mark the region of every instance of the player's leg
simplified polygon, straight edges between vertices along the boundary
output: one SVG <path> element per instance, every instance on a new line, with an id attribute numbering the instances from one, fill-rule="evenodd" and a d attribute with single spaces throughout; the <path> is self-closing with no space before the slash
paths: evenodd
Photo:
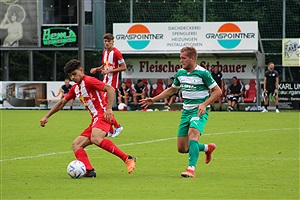
<path id="1" fill-rule="evenodd" d="M 275 104 L 276 108 L 276 113 L 279 113 L 278 103 L 279 104 L 278 98 L 278 94 L 276 93 L 274 93 Z"/>
<path id="2" fill-rule="evenodd" d="M 202 115 L 199 118 L 197 115 L 197 109 L 196 109 L 194 114 L 193 115 L 190 119 L 190 127 L 188 131 L 188 141 L 189 151 L 188 149 L 189 155 L 189 165 L 186 171 L 181 174 L 182 177 L 195 177 L 195 170 L 199 155 L 199 151 L 204 151 L 206 154 L 206 158 L 205 162 L 208 163 L 210 162 L 212 156 L 211 155 L 215 148 L 216 148 L 215 144 L 206 144 L 198 143 L 198 140 L 200 136 L 203 131 L 208 118 L 208 117 L 207 113 Z"/>
<path id="3" fill-rule="evenodd" d="M 264 94 L 264 108 L 262 112 L 268 112 L 268 109 L 267 109 L 269 101 L 269 95 L 270 95 L 269 91 L 266 91 Z"/>
<path id="4" fill-rule="evenodd" d="M 227 111 L 229 111 L 229 112 L 233 110 L 232 101 L 232 97 L 229 97 L 228 100 L 228 104 Z"/>
<path id="5" fill-rule="evenodd" d="M 112 124 L 114 127 L 113 131 L 112 129 L 110 129 L 110 133 L 112 130 L 112 134 L 111 137 L 116 137 L 122 132 L 123 128 L 117 121 L 114 117 L 112 120 Z"/>
<path id="6" fill-rule="evenodd" d="M 90 139 L 86 136 L 82 136 L 86 133 L 88 133 L 88 129 L 86 129 L 84 133 L 81 134 L 84 134 L 79 136 L 73 141 L 72 145 L 72 149 L 77 159 L 85 164 L 87 172 L 85 176 L 86 177 L 96 177 L 96 173 L 90 162 L 87 154 L 85 150 L 83 149 L 87 146 L 91 144 L 91 143 Z"/>
<path id="7" fill-rule="evenodd" d="M 74 99 L 71 99 L 70 102 L 70 110 L 72 110 L 73 109 Z"/>
<path id="8" fill-rule="evenodd" d="M 125 95 L 124 100 L 124 104 L 125 102 L 126 106 L 128 106 L 129 100 L 129 96 L 127 95 Z"/>
<path id="9" fill-rule="evenodd" d="M 122 97 L 118 96 L 118 104 L 121 104 L 122 102 Z"/>
<path id="10" fill-rule="evenodd" d="M 218 101 L 219 107 L 219 111 L 222 111 L 222 97 L 219 97 Z"/>
<path id="11" fill-rule="evenodd" d="M 187 177 L 185 178 L 191 177 L 195 177 L 195 159 L 197 163 L 197 161 L 199 154 L 199 149 L 197 140 L 190 140 L 193 139 L 197 139 L 194 135 L 194 130 L 190 130 L 190 122 L 193 118 L 189 115 L 194 111 L 191 111 L 183 110 L 180 122 L 178 129 L 178 135 L 177 144 L 178 152 L 183 153 L 189 153 L 189 163 L 188 167 L 185 171 L 181 173 L 181 177 Z M 194 109 L 196 114 L 196 111 L 198 111 L 198 109 Z M 190 137 L 190 136 L 194 136 L 195 137 Z M 197 116 L 197 114 L 194 115 Z"/>
<path id="12" fill-rule="evenodd" d="M 111 124 L 106 121 L 103 117 L 104 116 L 99 116 L 98 120 L 94 124 L 92 129 L 91 140 L 92 143 L 107 151 L 108 152 L 117 156 L 124 161 L 128 169 L 128 173 L 132 173 L 135 167 L 135 158 L 126 154 L 120 149 L 110 140 L 105 138 L 106 134 L 109 130 L 111 126 Z"/>

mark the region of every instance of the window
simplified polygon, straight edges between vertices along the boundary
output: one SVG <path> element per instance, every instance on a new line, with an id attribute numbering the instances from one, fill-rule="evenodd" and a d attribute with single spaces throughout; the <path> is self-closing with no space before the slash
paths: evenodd
<path id="1" fill-rule="evenodd" d="M 77 0 L 44 0 L 43 3 L 43 24 L 77 24 Z"/>
<path id="2" fill-rule="evenodd" d="M 84 4 L 85 16 L 85 24 L 87 25 L 91 25 L 93 24 L 92 9 L 92 0 L 84 0 Z"/>

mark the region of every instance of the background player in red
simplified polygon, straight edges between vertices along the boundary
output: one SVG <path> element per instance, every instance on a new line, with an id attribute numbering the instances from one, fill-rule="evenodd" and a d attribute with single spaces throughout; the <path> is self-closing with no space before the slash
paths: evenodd
<path id="1" fill-rule="evenodd" d="M 51 116 L 65 106 L 67 102 L 76 97 L 77 96 L 92 116 L 91 124 L 72 142 L 72 148 L 76 158 L 85 164 L 87 171 L 85 177 L 96 177 L 96 173 L 89 160 L 86 152 L 84 149 L 86 146 L 94 144 L 103 149 L 117 156 L 125 162 L 129 174 L 132 173 L 135 167 L 135 158 L 124 153 L 111 141 L 105 138 L 111 126 L 111 122 L 114 118 L 112 110 L 112 106 L 114 101 L 115 91 L 110 85 L 104 83 L 93 77 L 88 76 L 83 73 L 80 61 L 73 59 L 68 62 L 64 68 L 64 70 L 76 84 L 74 84 L 66 96 L 55 104 L 52 108 L 40 121 L 40 125 L 44 127 Z M 104 97 L 104 93 L 108 93 L 106 97 Z"/>
<path id="2" fill-rule="evenodd" d="M 114 46 L 114 37 L 111 33 L 107 33 L 103 36 L 103 40 L 105 48 L 103 52 L 102 53 L 102 64 L 100 67 L 92 68 L 89 72 L 93 74 L 98 71 L 105 76 L 104 77 L 103 82 L 107 84 L 112 86 L 115 90 L 115 93 L 118 89 L 119 85 L 119 72 L 124 71 L 127 69 L 126 64 L 124 60 L 121 52 L 115 47 Z M 112 120 L 112 124 L 114 127 L 114 129 L 111 128 L 109 133 L 108 136 L 110 136 L 115 137 L 119 135 L 123 129 L 123 128 L 116 120 Z"/>

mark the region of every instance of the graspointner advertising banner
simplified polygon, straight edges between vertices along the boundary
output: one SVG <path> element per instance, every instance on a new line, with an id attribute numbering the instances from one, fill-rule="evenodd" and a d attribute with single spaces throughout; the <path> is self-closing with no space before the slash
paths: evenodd
<path id="1" fill-rule="evenodd" d="M 1 0 L 0 3 L 0 47 L 29 47 L 38 45 L 37 13 L 37 0 Z"/>
<path id="2" fill-rule="evenodd" d="M 140 24 L 132 23 L 113 23 L 113 33 L 115 37 L 115 44 L 124 54 L 129 53 L 178 53 L 181 48 L 185 46 L 193 46 L 197 49 L 198 53 L 212 53 L 216 51 L 225 52 L 256 52 L 258 49 L 258 22 L 199 22 L 195 23 L 138 23 Z"/>

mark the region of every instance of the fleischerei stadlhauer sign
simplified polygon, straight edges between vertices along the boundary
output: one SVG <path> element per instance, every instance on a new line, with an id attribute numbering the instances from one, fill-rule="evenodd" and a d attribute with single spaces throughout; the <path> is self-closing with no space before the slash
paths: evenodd
<path id="1" fill-rule="evenodd" d="M 42 31 L 41 36 L 41 46 L 44 47 L 77 47 L 78 45 L 78 27 L 76 26 L 43 26 L 41 30 Z"/>

